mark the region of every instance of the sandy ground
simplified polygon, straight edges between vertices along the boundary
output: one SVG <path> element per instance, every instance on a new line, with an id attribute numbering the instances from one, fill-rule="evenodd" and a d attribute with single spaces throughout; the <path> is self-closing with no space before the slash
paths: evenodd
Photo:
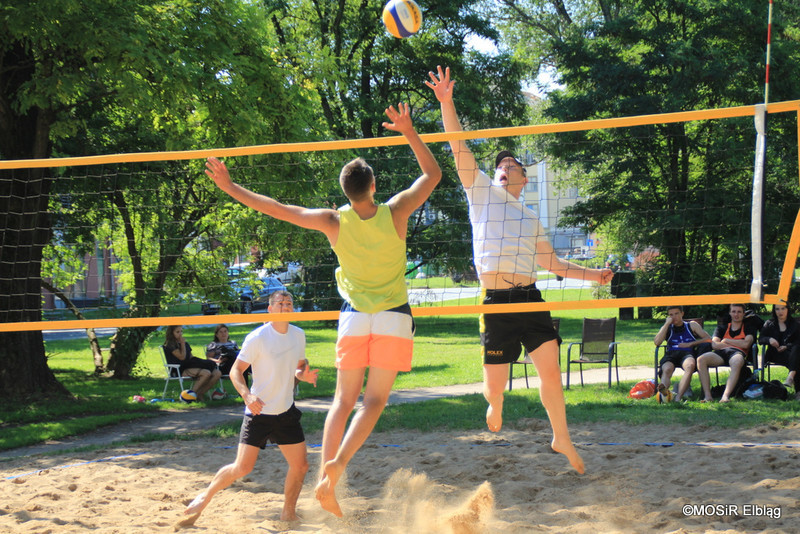
<path id="1" fill-rule="evenodd" d="M 549 451 L 550 429 L 545 421 L 528 419 L 495 435 L 486 431 L 375 433 L 353 460 L 337 491 L 345 517 L 339 519 L 321 510 L 312 496 L 318 466 L 320 435 L 308 435 L 310 470 L 298 504 L 299 522 L 280 522 L 285 463 L 276 447 L 262 451 L 254 472 L 218 494 L 188 533 L 296 532 L 355 533 L 604 532 L 796 532 L 800 513 L 800 424 L 787 428 L 763 427 L 738 431 L 697 427 L 627 426 L 623 424 L 571 425 L 573 438 L 588 467 L 585 476 L 573 472 L 563 456 Z M 173 532 L 186 505 L 206 486 L 218 468 L 235 457 L 235 439 L 176 440 L 87 452 L 18 458 L 0 463 L 0 532 L 30 533 L 115 532 Z"/>

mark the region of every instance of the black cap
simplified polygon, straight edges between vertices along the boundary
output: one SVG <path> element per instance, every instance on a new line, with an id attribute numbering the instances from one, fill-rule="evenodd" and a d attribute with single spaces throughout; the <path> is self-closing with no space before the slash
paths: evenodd
<path id="1" fill-rule="evenodd" d="M 500 165 L 501 161 L 507 158 L 511 158 L 524 169 L 523 163 L 513 155 L 513 153 L 507 150 L 503 150 L 497 154 L 495 162 L 495 169 Z"/>

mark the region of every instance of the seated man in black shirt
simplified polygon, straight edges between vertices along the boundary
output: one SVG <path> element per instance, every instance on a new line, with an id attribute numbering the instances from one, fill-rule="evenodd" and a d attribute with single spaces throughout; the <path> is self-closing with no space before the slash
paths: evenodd
<path id="1" fill-rule="evenodd" d="M 712 337 L 712 351 L 701 355 L 697 359 L 697 370 L 703 390 L 704 398 L 701 402 L 712 402 L 710 387 L 709 367 L 730 366 L 731 370 L 720 402 L 728 402 L 738 381 L 742 369 L 746 364 L 747 359 L 758 332 L 757 327 L 744 322 L 745 310 L 744 304 L 731 304 L 729 310 L 731 322 L 718 325 Z"/>

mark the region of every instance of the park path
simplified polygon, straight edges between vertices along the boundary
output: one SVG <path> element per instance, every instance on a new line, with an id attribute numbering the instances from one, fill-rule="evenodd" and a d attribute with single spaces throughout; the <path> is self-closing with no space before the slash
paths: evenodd
<path id="1" fill-rule="evenodd" d="M 243 413 L 243 407 L 226 405 L 217 407 L 210 406 L 202 410 L 176 411 L 167 411 L 156 417 L 126 422 L 101 428 L 90 433 L 0 452 L 0 459 L 14 458 L 40 454 L 56 453 L 89 446 L 104 446 L 149 434 L 186 434 L 212 428 L 223 423 L 240 421 Z M 389 404 L 398 404 L 424 401 L 433 399 L 482 393 L 482 383 L 473 383 L 447 386 L 393 391 L 389 399 Z M 619 368 L 620 381 L 642 380 L 653 377 L 653 368 L 648 366 L 636 366 Z M 300 399 L 295 403 L 303 411 L 327 411 L 331 405 L 332 397 Z M 608 369 L 596 367 L 584 370 L 584 382 L 589 383 L 605 383 L 608 378 Z M 524 377 L 513 379 L 513 389 L 521 389 L 526 387 Z M 574 371 L 571 380 L 571 387 L 580 387 L 579 377 Z M 537 377 L 529 377 L 530 388 L 539 388 L 539 382 Z M 562 373 L 562 383 L 566 383 L 566 375 Z"/>

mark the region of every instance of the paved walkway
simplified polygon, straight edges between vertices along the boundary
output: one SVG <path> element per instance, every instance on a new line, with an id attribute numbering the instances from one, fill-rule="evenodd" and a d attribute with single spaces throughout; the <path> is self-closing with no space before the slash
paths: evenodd
<path id="1" fill-rule="evenodd" d="M 223 423 L 240 421 L 244 410 L 241 405 L 233 406 L 229 405 L 198 410 L 167 412 L 157 417 L 127 422 L 99 429 L 90 433 L 0 452 L 0 459 L 61 452 L 66 450 L 90 446 L 103 446 L 149 434 L 184 434 L 208 429 Z M 482 383 L 474 383 L 439 387 L 392 391 L 388 404 L 396 404 L 425 401 L 433 399 L 482 393 Z M 653 368 L 645 366 L 619 368 L 620 381 L 642 380 L 653 377 Z M 300 410 L 326 412 L 329 408 L 332 398 L 312 398 L 296 401 Z M 607 367 L 594 367 L 584 370 L 584 381 L 588 383 L 605 383 L 607 379 Z M 525 389 L 525 377 L 513 379 L 513 389 Z M 529 383 L 531 388 L 539 388 L 539 378 L 530 376 Z M 580 388 L 579 376 L 574 370 L 570 382 Z M 562 374 L 562 383 L 566 384 L 566 375 Z"/>

